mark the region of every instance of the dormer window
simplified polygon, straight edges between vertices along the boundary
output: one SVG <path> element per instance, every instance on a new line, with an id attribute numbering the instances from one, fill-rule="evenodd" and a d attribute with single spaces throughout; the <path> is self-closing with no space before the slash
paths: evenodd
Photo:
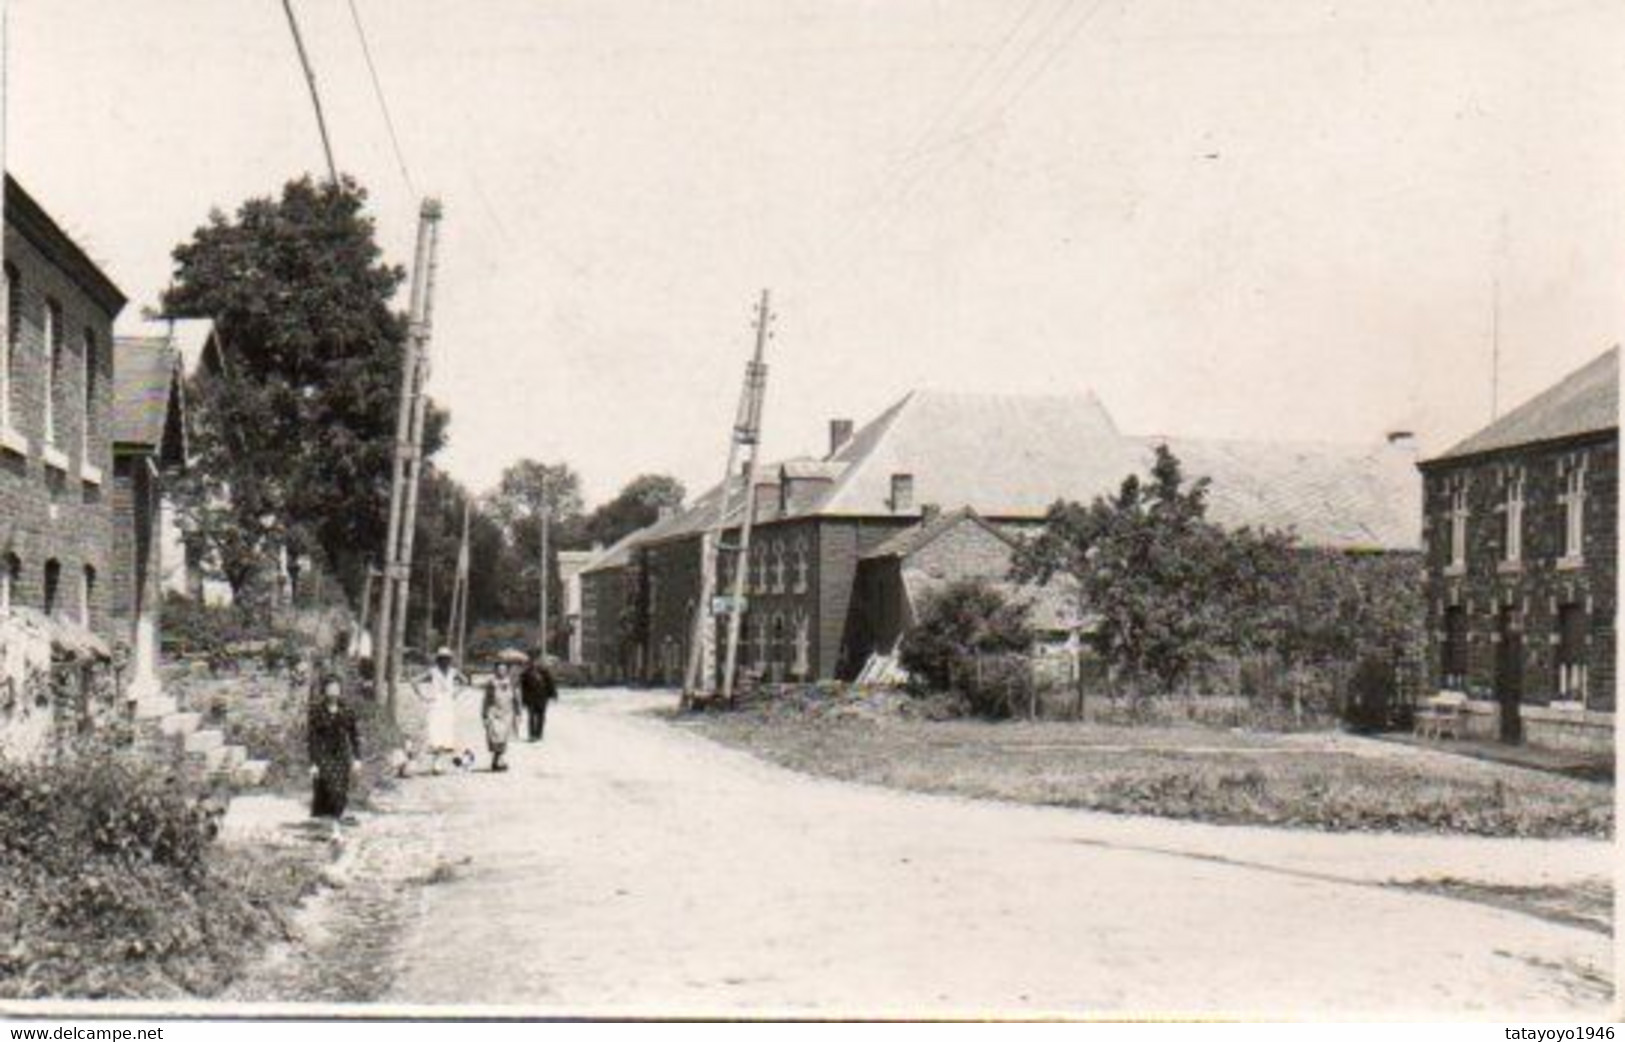
<path id="1" fill-rule="evenodd" d="M 891 485 L 890 508 L 893 513 L 902 513 L 912 511 L 914 506 L 914 475 L 907 473 L 896 473 L 891 476 Z"/>

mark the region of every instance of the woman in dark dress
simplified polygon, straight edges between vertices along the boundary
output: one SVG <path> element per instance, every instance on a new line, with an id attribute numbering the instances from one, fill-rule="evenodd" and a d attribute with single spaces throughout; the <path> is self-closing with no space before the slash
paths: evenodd
<path id="1" fill-rule="evenodd" d="M 342 684 L 338 675 L 326 674 L 321 681 L 320 695 L 311 708 L 308 729 L 308 748 L 313 786 L 311 817 L 333 819 L 336 832 L 339 821 L 345 818 L 352 769 L 359 767 L 361 755 L 356 716 L 342 698 Z"/>

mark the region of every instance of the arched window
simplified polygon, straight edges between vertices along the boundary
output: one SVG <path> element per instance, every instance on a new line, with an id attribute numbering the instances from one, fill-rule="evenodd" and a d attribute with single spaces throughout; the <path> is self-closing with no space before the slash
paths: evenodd
<path id="1" fill-rule="evenodd" d="M 45 563 L 43 575 L 44 581 L 44 589 L 43 609 L 46 615 L 54 615 L 57 608 L 61 574 L 61 565 L 59 561 L 53 558 Z"/>
<path id="2" fill-rule="evenodd" d="M 20 558 L 14 553 L 7 553 L 0 560 L 0 614 L 9 613 L 20 583 L 21 565 Z"/>
<path id="3" fill-rule="evenodd" d="M 92 456 L 95 431 L 97 387 L 98 345 L 95 332 L 87 327 L 83 332 L 84 370 L 83 390 L 84 394 L 84 410 L 81 427 L 81 466 L 94 465 Z"/>
<path id="4" fill-rule="evenodd" d="M 95 567 L 87 564 L 83 567 L 80 594 L 80 624 L 88 628 L 92 625 L 93 617 L 92 606 L 95 598 L 97 576 Z"/>
<path id="5" fill-rule="evenodd" d="M 12 428 L 11 401 L 16 357 L 20 350 L 21 316 L 21 285 L 18 270 L 7 262 L 4 266 L 5 320 L 4 338 L 0 342 L 0 429 Z"/>

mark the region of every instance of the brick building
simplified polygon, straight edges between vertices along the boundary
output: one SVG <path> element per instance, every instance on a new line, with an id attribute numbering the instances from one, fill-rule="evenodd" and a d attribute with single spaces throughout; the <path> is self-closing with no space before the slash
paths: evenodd
<path id="1" fill-rule="evenodd" d="M 1468 694 L 1470 731 L 1512 742 L 1603 748 L 1612 742 L 1615 695 L 1615 599 L 1617 556 L 1618 348 L 1611 350 L 1449 450 L 1420 464 L 1423 477 L 1430 684 L 1436 689 Z"/>
<path id="2" fill-rule="evenodd" d="M 109 278 L 9 174 L 4 181 L 4 335 L 0 339 L 0 610 L 29 606 L 66 622 L 84 625 L 110 643 L 126 636 L 115 620 L 111 575 L 115 568 L 112 507 L 114 363 L 112 326 L 126 299 Z"/>
<path id="3" fill-rule="evenodd" d="M 1263 525 L 1294 530 L 1306 547 L 1413 552 L 1419 548 L 1414 458 L 1400 446 L 1298 445 L 1124 436 L 1093 395 L 1006 396 L 915 391 L 860 429 L 846 420 L 831 423 L 829 452 L 820 460 L 793 460 L 764 468 L 753 495 L 756 522 L 746 580 L 748 610 L 742 626 L 741 662 L 781 679 L 852 679 L 877 647 L 875 604 L 865 603 L 859 564 L 884 555 L 887 543 L 945 511 L 971 510 L 990 532 L 1013 533 L 1034 528 L 1055 499 L 1086 501 L 1115 491 L 1126 475 L 1147 469 L 1155 444 L 1166 443 L 1187 463 L 1187 474 L 1211 477 L 1210 515 L 1224 525 Z M 633 556 L 648 589 L 645 680 L 670 684 L 682 682 L 703 553 L 716 522 L 720 485 L 638 547 Z M 958 575 L 986 574 L 973 553 L 962 560 Z M 719 588 L 726 589 L 729 577 L 723 568 Z"/>

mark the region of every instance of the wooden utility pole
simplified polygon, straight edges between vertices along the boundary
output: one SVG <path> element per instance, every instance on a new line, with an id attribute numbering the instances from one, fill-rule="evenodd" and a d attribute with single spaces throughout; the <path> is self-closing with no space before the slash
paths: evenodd
<path id="1" fill-rule="evenodd" d="M 729 619 L 722 683 L 722 696 L 731 703 L 739 633 L 744 607 L 745 574 L 748 567 L 748 547 L 754 512 L 752 500 L 768 367 L 763 360 L 771 319 L 768 291 L 764 289 L 756 312 L 754 354 L 748 365 L 734 424 L 730 433 L 729 452 L 715 521 L 702 539 L 701 588 L 695 615 L 682 703 L 686 706 L 712 692 L 715 632 L 712 621 L 718 561 L 723 553 L 733 554 L 732 594 L 725 605 Z M 728 548 L 722 540 L 732 511 L 732 490 L 740 454 L 746 457 L 742 492 L 743 516 L 740 545 Z"/>
<path id="2" fill-rule="evenodd" d="M 424 390 L 428 375 L 428 350 L 432 320 L 432 303 L 441 205 L 434 199 L 425 199 L 421 209 L 411 289 L 409 331 L 405 342 L 391 490 L 391 505 L 385 556 L 386 565 L 376 624 L 374 677 L 376 690 L 383 694 L 392 713 L 396 704 L 397 686 L 401 676 L 421 462 L 426 402 Z"/>

